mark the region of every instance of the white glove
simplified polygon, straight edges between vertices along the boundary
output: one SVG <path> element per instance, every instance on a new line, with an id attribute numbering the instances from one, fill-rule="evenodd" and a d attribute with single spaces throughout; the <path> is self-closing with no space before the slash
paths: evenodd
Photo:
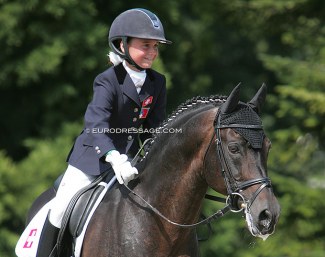
<path id="1" fill-rule="evenodd" d="M 134 167 L 132 167 L 130 162 L 126 160 L 128 159 L 127 155 L 123 154 L 121 154 L 117 151 L 115 150 L 111 150 L 113 151 L 108 152 L 107 157 L 106 155 L 105 161 L 111 163 L 113 169 L 115 173 L 117 179 L 120 184 L 124 184 L 127 185 L 129 181 L 133 180 L 138 173 L 138 170 Z"/>

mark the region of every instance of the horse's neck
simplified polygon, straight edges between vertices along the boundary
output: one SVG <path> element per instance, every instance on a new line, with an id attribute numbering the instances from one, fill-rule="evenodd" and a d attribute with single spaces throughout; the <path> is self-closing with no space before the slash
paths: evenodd
<path id="1" fill-rule="evenodd" d="M 204 165 L 203 160 L 211 138 L 214 132 L 213 127 L 213 122 L 217 108 L 213 108 L 202 112 L 193 116 L 185 122 L 181 133 L 170 135 L 167 142 L 162 140 L 157 142 L 159 149 L 151 149 L 155 152 L 148 156 L 147 164 L 141 177 L 140 190 L 147 195 L 151 195 L 152 203 L 158 205 L 166 204 L 165 212 L 169 212 L 170 216 L 179 218 L 184 217 L 188 219 L 195 219 L 201 206 L 201 202 L 207 189 L 207 185 L 204 180 L 203 171 Z"/>

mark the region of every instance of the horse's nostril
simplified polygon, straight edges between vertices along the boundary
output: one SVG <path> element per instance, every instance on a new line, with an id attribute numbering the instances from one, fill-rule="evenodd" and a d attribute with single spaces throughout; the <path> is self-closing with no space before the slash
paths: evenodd
<path id="1" fill-rule="evenodd" d="M 262 211 L 259 216 L 259 223 L 262 227 L 267 228 L 269 228 L 270 225 L 272 220 L 272 215 L 270 211 L 266 209 L 267 210 Z"/>

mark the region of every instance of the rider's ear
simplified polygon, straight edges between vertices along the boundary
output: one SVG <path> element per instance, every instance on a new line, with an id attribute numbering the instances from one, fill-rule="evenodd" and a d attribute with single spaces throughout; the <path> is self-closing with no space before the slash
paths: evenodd
<path id="1" fill-rule="evenodd" d="M 228 114 L 233 112 L 237 106 L 239 102 L 240 92 L 240 87 L 241 83 L 239 83 L 232 91 L 228 97 L 226 101 L 221 107 L 221 113 L 224 114 Z"/>
<path id="2" fill-rule="evenodd" d="M 121 39 L 120 44 L 120 48 L 123 54 L 124 53 L 125 53 L 123 41 Z"/>
<path id="3" fill-rule="evenodd" d="M 264 82 L 256 94 L 248 103 L 248 104 L 253 110 L 259 114 L 261 112 L 261 108 L 265 101 L 267 88 L 265 83 Z"/>

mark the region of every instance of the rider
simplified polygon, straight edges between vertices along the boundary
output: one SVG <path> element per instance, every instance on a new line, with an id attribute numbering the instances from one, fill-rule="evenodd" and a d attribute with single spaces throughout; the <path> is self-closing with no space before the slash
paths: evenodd
<path id="1" fill-rule="evenodd" d="M 89 184 L 99 175 L 112 167 L 119 183 L 126 184 L 138 174 L 138 170 L 129 163 L 128 157 L 134 156 L 139 148 L 139 137 L 143 140 L 149 134 L 141 134 L 137 133 L 155 128 L 165 119 L 166 107 L 166 81 L 164 75 L 150 69 L 158 54 L 158 43 L 172 43 L 165 38 L 163 27 L 158 17 L 153 13 L 145 9 L 136 8 L 125 11 L 115 18 L 110 28 L 108 40 L 111 50 L 109 57 L 114 66 L 109 68 L 95 78 L 93 86 L 93 97 L 87 108 L 84 117 L 85 121 L 83 130 L 76 140 L 67 159 L 68 165 L 45 223 L 41 236 L 37 253 L 38 257 L 48 256 L 55 245 L 65 210 L 73 196 L 81 189 Z"/>

